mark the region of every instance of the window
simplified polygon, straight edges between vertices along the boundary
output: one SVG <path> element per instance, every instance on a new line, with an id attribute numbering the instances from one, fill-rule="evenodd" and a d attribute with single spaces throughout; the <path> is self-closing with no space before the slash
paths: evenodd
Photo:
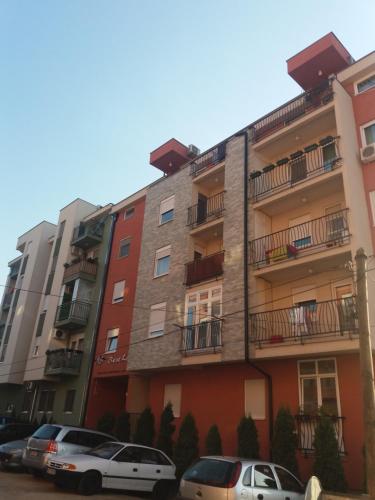
<path id="1" fill-rule="evenodd" d="M 38 337 L 42 335 L 42 333 L 44 325 L 46 315 L 46 311 L 45 311 L 41 313 L 38 320 L 38 323 L 36 331 L 36 337 Z"/>
<path id="2" fill-rule="evenodd" d="M 129 238 L 128 238 L 120 241 L 119 254 L 119 258 L 125 257 L 129 256 L 130 250 L 131 239 Z"/>
<path id="3" fill-rule="evenodd" d="M 128 446 L 115 457 L 115 461 L 117 462 L 130 463 L 140 463 L 141 455 L 141 448 L 140 448 L 133 446 Z"/>
<path id="4" fill-rule="evenodd" d="M 40 394 L 38 409 L 39 412 L 52 412 L 53 410 L 54 401 L 55 395 L 55 391 L 43 390 L 42 390 Z"/>
<path id="5" fill-rule="evenodd" d="M 292 244 L 298 249 L 303 249 L 311 245 L 312 243 L 311 217 L 310 214 L 305 214 L 305 215 L 289 220 L 289 239 Z"/>
<path id="6" fill-rule="evenodd" d="M 361 93 L 366 91 L 370 89 L 375 87 L 375 75 L 373 75 L 370 77 L 365 79 L 358 83 L 357 84 L 357 93 Z"/>
<path id="7" fill-rule="evenodd" d="M 76 391 L 73 389 L 66 391 L 66 395 L 64 407 L 64 412 L 72 412 L 73 410 L 74 402 Z"/>
<path id="8" fill-rule="evenodd" d="M 128 219 L 132 218 L 135 212 L 135 208 L 133 207 L 129 207 L 131 208 L 126 209 L 124 213 L 124 220 L 128 220 Z"/>
<path id="9" fill-rule="evenodd" d="M 26 255 L 23 260 L 20 274 L 23 275 L 24 275 L 27 265 L 28 259 L 28 255 Z"/>
<path id="10" fill-rule="evenodd" d="M 151 306 L 150 311 L 149 334 L 149 336 L 154 337 L 159 336 L 164 334 L 164 330 L 166 314 L 166 308 L 167 302 L 156 304 Z"/>
<path id="11" fill-rule="evenodd" d="M 24 393 L 23 401 L 22 406 L 22 412 L 28 412 L 31 410 L 34 393 L 33 391 L 27 391 L 27 389 Z"/>
<path id="12" fill-rule="evenodd" d="M 275 477 L 270 466 L 258 464 L 254 466 L 254 487 L 267 488 L 274 489 L 278 489 Z"/>
<path id="13" fill-rule="evenodd" d="M 255 379 L 253 380 L 244 380 L 245 400 L 245 415 L 248 416 L 250 415 L 253 419 L 263 420 L 266 418 L 265 409 L 266 405 L 265 398 L 265 379 Z"/>
<path id="14" fill-rule="evenodd" d="M 118 342 L 118 338 L 119 330 L 120 329 L 116 328 L 107 331 L 107 341 L 106 352 L 115 352 L 117 348 Z"/>
<path id="15" fill-rule="evenodd" d="M 123 301 L 124 297 L 125 287 L 125 281 L 123 280 L 118 282 L 117 281 L 114 285 L 113 295 L 112 302 L 113 303 L 115 303 Z"/>
<path id="16" fill-rule="evenodd" d="M 299 363 L 300 393 L 301 410 L 308 415 L 316 415 L 321 407 L 330 415 L 339 416 L 339 406 L 337 385 L 336 364 L 334 359 L 319 359 L 321 360 L 301 361 Z"/>
<path id="17" fill-rule="evenodd" d="M 162 248 L 156 251 L 155 262 L 154 273 L 154 277 L 157 277 L 165 275 L 169 273 L 170 262 L 171 246 L 169 245 L 167 246 Z"/>
<path id="18" fill-rule="evenodd" d="M 372 216 L 373 226 L 375 226 L 375 191 L 370 191 L 372 192 L 369 192 L 370 201 Z"/>
<path id="19" fill-rule="evenodd" d="M 31 354 L 35 357 L 38 356 L 39 350 L 39 345 L 35 345 L 33 349 L 33 353 Z"/>
<path id="20" fill-rule="evenodd" d="M 160 202 L 160 208 L 159 223 L 160 225 L 170 221 L 173 220 L 174 216 L 174 205 L 175 199 L 174 195 Z"/>
<path id="21" fill-rule="evenodd" d="M 169 403 L 173 404 L 172 405 L 173 414 L 175 418 L 180 417 L 181 409 L 181 384 L 165 384 L 164 389 L 164 408 Z"/>
<path id="22" fill-rule="evenodd" d="M 369 145 L 373 143 L 375 143 L 375 122 L 373 122 L 362 126 L 361 128 L 362 140 L 362 145 L 364 146 Z"/>
<path id="23" fill-rule="evenodd" d="M 304 493 L 304 490 L 300 483 L 287 471 L 286 470 L 276 466 L 275 469 L 280 482 L 281 488 L 286 491 L 290 491 L 298 493 Z"/>

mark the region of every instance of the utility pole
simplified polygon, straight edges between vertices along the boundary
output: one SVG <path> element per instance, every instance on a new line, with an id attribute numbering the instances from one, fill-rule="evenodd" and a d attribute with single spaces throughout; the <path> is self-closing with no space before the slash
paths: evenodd
<path id="1" fill-rule="evenodd" d="M 374 375 L 369 318 L 366 267 L 367 257 L 363 249 L 361 248 L 356 252 L 357 284 L 357 306 L 359 327 L 360 353 L 360 365 L 362 386 L 363 400 L 364 438 L 365 446 L 366 468 L 367 489 L 371 500 L 375 499 L 375 398 Z"/>

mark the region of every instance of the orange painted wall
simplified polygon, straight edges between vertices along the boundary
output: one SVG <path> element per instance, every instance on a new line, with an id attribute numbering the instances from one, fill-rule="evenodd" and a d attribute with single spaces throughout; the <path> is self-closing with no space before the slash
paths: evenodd
<path id="1" fill-rule="evenodd" d="M 189 412 L 193 414 L 197 423 L 200 439 L 200 453 L 205 454 L 204 443 L 205 437 L 210 426 L 215 423 L 219 426 L 223 444 L 223 453 L 229 455 L 237 455 L 237 439 L 236 430 L 240 419 L 244 412 L 244 379 L 261 378 L 260 374 L 247 364 L 187 369 L 160 373 L 150 376 L 150 405 L 155 416 L 157 429 L 163 406 L 165 384 L 182 384 L 181 417 L 176 419 L 176 437 L 183 417 Z M 342 415 L 346 416 L 344 426 L 344 438 L 347 455 L 344 459 L 345 473 L 351 488 L 360 489 L 362 485 L 362 448 L 363 440 L 361 415 L 359 363 L 357 355 L 336 356 Z M 288 405 L 294 415 L 299 409 L 298 370 L 296 358 L 258 363 L 262 368 L 272 375 L 273 383 L 273 399 L 275 416 L 280 405 Z M 261 450 L 261 459 L 269 460 L 268 420 L 256 420 Z M 301 478 L 305 480 L 311 475 L 313 460 L 311 456 L 307 458 L 298 451 L 299 466 Z"/>
<path id="2" fill-rule="evenodd" d="M 111 362 L 111 358 L 126 358 L 128 351 L 136 286 L 144 216 L 145 196 L 133 204 L 135 211 L 132 217 L 124 220 L 124 210 L 119 211 L 115 227 L 102 309 L 89 395 L 88 407 L 85 422 L 87 426 L 95 426 L 99 417 L 106 411 L 112 411 L 117 414 L 125 408 L 126 400 L 127 374 L 127 361 Z M 107 331 L 113 328 L 119 328 L 119 335 L 116 353 L 110 354 L 104 354 L 106 349 Z M 114 284 L 122 280 L 126 281 L 125 298 L 121 303 L 112 304 Z M 130 252 L 128 257 L 119 258 L 119 251 L 120 241 L 126 238 L 131 238 Z M 102 357 L 98 363 L 99 356 Z"/>

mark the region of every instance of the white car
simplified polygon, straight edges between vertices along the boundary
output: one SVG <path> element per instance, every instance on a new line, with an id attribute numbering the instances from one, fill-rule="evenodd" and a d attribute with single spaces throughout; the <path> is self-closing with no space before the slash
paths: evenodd
<path id="1" fill-rule="evenodd" d="M 85 453 L 61 457 L 61 459 L 50 459 L 47 464 L 47 473 L 54 481 L 57 486 L 77 488 L 79 493 L 86 495 L 91 495 L 99 492 L 102 488 L 106 488 L 147 492 L 153 492 L 154 497 L 166 500 L 173 497 L 178 488 L 175 473 L 175 465 L 162 451 L 152 448 L 129 443 L 113 442 L 107 442 Z"/>

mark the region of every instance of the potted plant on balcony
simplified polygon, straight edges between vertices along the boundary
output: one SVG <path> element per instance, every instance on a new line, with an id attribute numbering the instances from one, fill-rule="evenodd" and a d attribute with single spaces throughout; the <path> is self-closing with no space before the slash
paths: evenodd
<path id="1" fill-rule="evenodd" d="M 254 179 L 260 176 L 261 174 L 262 176 L 262 172 L 260 171 L 252 171 L 250 174 L 250 179 Z"/>
<path id="2" fill-rule="evenodd" d="M 324 146 L 334 141 L 334 137 L 330 135 L 324 138 L 319 141 L 320 146 Z"/>
<path id="3" fill-rule="evenodd" d="M 287 164 L 289 162 L 289 158 L 287 157 L 285 157 L 281 159 L 276 162 L 277 166 L 281 166 Z"/>
<path id="4" fill-rule="evenodd" d="M 265 166 L 263 169 L 263 173 L 271 172 L 275 167 L 277 165 L 273 164 L 272 164 Z"/>
<path id="5" fill-rule="evenodd" d="M 315 150 L 319 147 L 317 143 L 312 143 L 314 144 L 309 145 L 304 148 L 304 151 L 305 153 L 309 153 Z"/>
<path id="6" fill-rule="evenodd" d="M 290 153 L 290 157 L 293 161 L 294 160 L 300 157 L 304 154 L 302 150 L 299 150 L 295 152 L 291 154 Z"/>

